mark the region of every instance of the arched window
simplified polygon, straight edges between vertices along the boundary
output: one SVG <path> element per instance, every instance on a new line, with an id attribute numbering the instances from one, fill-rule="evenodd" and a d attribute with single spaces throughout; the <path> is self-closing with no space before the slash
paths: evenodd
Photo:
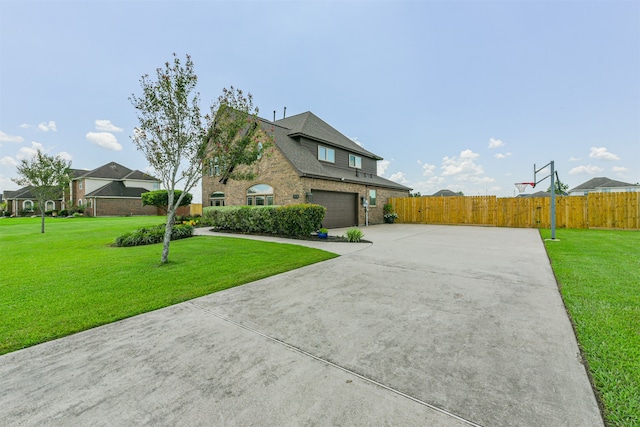
<path id="1" fill-rule="evenodd" d="M 34 205 L 33 201 L 29 200 L 25 200 L 24 202 L 23 200 L 23 210 L 28 211 L 33 211 Z"/>
<path id="2" fill-rule="evenodd" d="M 55 202 L 50 200 L 49 200 L 45 202 L 45 211 L 51 211 L 55 210 Z"/>
<path id="3" fill-rule="evenodd" d="M 83 205 L 83 201 L 82 199 L 78 199 L 77 204 L 78 207 L 82 207 Z"/>
<path id="4" fill-rule="evenodd" d="M 273 187 L 266 184 L 258 184 L 251 187 L 247 190 L 247 205 L 252 206 L 265 206 L 265 205 L 269 206 L 274 205 L 274 192 Z"/>
<path id="5" fill-rule="evenodd" d="M 210 206 L 225 206 L 225 193 L 223 192 L 215 192 L 210 195 Z"/>

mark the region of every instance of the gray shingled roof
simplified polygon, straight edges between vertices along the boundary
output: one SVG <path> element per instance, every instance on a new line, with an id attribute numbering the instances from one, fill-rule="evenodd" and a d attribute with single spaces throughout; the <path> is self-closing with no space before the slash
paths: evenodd
<path id="1" fill-rule="evenodd" d="M 90 171 L 82 170 L 73 170 L 75 178 L 98 178 L 114 180 L 130 179 L 154 181 L 157 181 L 157 179 L 149 175 L 138 170 L 132 170 L 115 162 L 111 162 Z"/>
<path id="2" fill-rule="evenodd" d="M 327 124 L 319 119 L 311 113 L 306 113 L 292 117 L 296 120 L 288 121 L 292 118 L 279 120 L 274 123 L 261 118 L 261 127 L 266 132 L 274 136 L 275 143 L 289 161 L 300 176 L 312 177 L 326 179 L 404 190 L 410 190 L 410 188 L 384 178 L 371 174 L 356 176 L 348 173 L 343 169 L 332 167 L 319 161 L 313 153 L 299 144 L 292 136 L 308 135 L 304 133 L 295 131 L 283 125 L 295 125 L 301 128 L 306 128 L 304 124 L 300 125 L 304 118 L 310 119 L 309 123 L 323 128 L 322 132 L 325 138 L 333 133 L 325 127 L 332 128 Z M 334 143 L 322 139 L 323 142 L 371 157 L 377 160 L 381 158 L 363 149 L 334 129 L 333 135 L 341 141 Z M 320 140 L 319 136 L 312 139 Z M 348 145 L 342 138 L 347 139 Z M 353 146 L 361 150 L 356 151 Z M 309 132 L 308 127 L 304 132 Z"/>
<path id="3" fill-rule="evenodd" d="M 306 112 L 293 116 L 275 121 L 275 123 L 284 127 L 290 129 L 289 136 L 292 137 L 300 135 L 332 145 L 365 156 L 378 160 L 382 160 L 382 158 L 366 150 L 315 115 L 310 112 Z"/>
<path id="4" fill-rule="evenodd" d="M 149 190 L 144 188 L 136 187 L 127 187 L 120 181 L 114 181 L 110 183 L 85 195 L 85 197 L 89 198 L 94 197 L 119 197 L 140 198 L 142 193 L 148 192 Z"/>
<path id="5" fill-rule="evenodd" d="M 447 189 L 443 189 L 433 194 L 432 196 L 460 196 L 460 194 L 459 194 Z"/>
<path id="6" fill-rule="evenodd" d="M 635 186 L 634 184 L 613 180 L 609 178 L 605 177 L 596 177 L 581 184 L 574 188 L 568 191 L 583 190 L 592 190 L 600 188 L 607 188 L 624 187 Z"/>

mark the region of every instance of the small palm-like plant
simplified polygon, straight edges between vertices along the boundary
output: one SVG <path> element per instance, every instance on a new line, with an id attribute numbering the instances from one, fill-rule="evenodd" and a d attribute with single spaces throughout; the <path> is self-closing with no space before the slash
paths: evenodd
<path id="1" fill-rule="evenodd" d="M 354 229 L 349 229 L 346 234 L 346 238 L 348 242 L 360 242 L 362 238 L 364 235 L 361 230 L 360 230 L 356 228 L 352 228 Z"/>

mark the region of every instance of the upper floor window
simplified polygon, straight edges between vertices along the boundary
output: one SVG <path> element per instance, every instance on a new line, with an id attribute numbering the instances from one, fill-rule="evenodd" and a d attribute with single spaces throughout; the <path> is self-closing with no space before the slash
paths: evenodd
<path id="1" fill-rule="evenodd" d="M 79 181 L 79 189 L 82 190 L 83 188 L 83 182 L 81 181 Z"/>
<path id="2" fill-rule="evenodd" d="M 322 146 L 318 146 L 318 159 L 324 161 L 335 163 L 335 150 L 327 147 Z"/>
<path id="3" fill-rule="evenodd" d="M 361 157 L 350 154 L 349 157 L 349 166 L 351 167 L 360 169 L 362 167 L 361 162 Z"/>

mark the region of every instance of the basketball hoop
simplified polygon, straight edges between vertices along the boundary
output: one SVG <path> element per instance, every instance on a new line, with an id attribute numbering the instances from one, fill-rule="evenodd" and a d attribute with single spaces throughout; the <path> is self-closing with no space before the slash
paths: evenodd
<path id="1" fill-rule="evenodd" d="M 523 193 L 528 185 L 530 185 L 533 187 L 535 187 L 535 183 L 525 182 L 521 182 L 523 183 L 516 183 L 514 184 L 517 188 L 519 192 L 519 193 Z"/>

